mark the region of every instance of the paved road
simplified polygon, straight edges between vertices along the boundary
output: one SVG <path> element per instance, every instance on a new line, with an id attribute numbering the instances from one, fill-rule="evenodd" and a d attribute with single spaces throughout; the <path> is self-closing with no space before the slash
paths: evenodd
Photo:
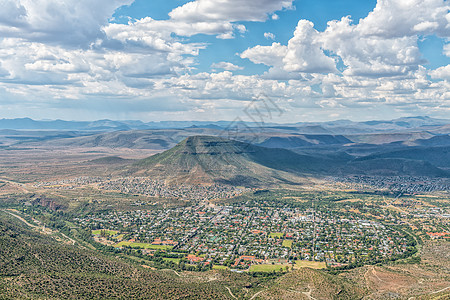
<path id="1" fill-rule="evenodd" d="M 29 193 L 31 192 L 26 188 L 24 184 L 10 180 L 4 177 L 0 177 L 0 179 L 1 181 L 9 183 L 14 185 L 18 185 L 24 192 Z"/>
<path id="2" fill-rule="evenodd" d="M 13 213 L 10 211 L 15 211 L 10 209 L 4 209 L 6 210 L 1 210 L 15 217 L 24 223 L 28 226 L 34 228 L 38 228 L 38 226 L 31 224 L 21 217 L 20 216 Z"/>
<path id="3" fill-rule="evenodd" d="M 238 299 L 236 296 L 235 297 L 229 287 L 225 287 L 228 291 L 231 296 L 235 299 Z"/>

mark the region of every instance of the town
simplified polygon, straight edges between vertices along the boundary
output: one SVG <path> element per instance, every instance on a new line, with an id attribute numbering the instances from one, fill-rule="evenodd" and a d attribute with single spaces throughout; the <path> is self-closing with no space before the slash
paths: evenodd
<path id="1" fill-rule="evenodd" d="M 394 212 L 376 209 L 375 206 L 366 205 L 360 208 L 350 204 L 328 205 L 326 201 L 321 203 L 312 201 L 299 203 L 284 202 L 282 206 L 270 200 L 239 202 L 224 205 L 213 204 L 150 210 L 120 211 L 111 211 L 98 213 L 73 219 L 78 225 L 90 230 L 95 241 L 112 247 L 117 251 L 124 251 L 132 249 L 147 256 L 163 257 L 172 261 L 175 254 L 179 261 L 194 265 L 210 265 L 238 270 L 251 270 L 260 265 L 290 266 L 310 261 L 322 267 L 341 268 L 363 264 L 375 263 L 405 257 L 414 252 L 416 242 L 412 235 L 403 229 L 406 223 Z"/>
<path id="2" fill-rule="evenodd" d="M 127 194 L 136 194 L 160 198 L 170 198 L 182 200 L 196 201 L 200 200 L 223 199 L 232 198 L 252 190 L 248 188 L 217 184 L 207 185 L 171 184 L 161 180 L 150 179 L 147 177 L 125 177 L 112 179 L 108 177 L 94 177 L 85 176 L 81 177 L 73 178 L 49 182 L 40 182 L 33 185 L 34 187 L 53 190 L 71 190 L 84 187 L 89 185 L 102 190 L 111 191 L 115 191 Z"/>
<path id="3" fill-rule="evenodd" d="M 433 178 L 425 176 L 379 176 L 358 175 L 344 176 L 340 177 L 334 176 L 329 177 L 326 179 L 340 187 L 351 188 L 360 190 L 387 189 L 393 191 L 411 193 L 422 192 L 445 191 L 450 191 L 450 180 L 447 178 Z"/>
<path id="4" fill-rule="evenodd" d="M 33 185 L 39 188 L 59 190 L 77 189 L 89 186 L 101 191 L 111 191 L 128 195 L 140 195 L 148 199 L 133 202 L 135 209 L 123 210 L 110 209 L 74 218 L 73 222 L 90 232 L 92 241 L 111 250 L 140 256 L 161 262 L 155 265 L 161 267 L 208 269 L 212 267 L 251 271 L 264 270 L 277 270 L 305 265 L 321 268 L 343 269 L 366 264 L 374 264 L 407 257 L 415 253 L 417 243 L 424 239 L 446 239 L 450 237 L 448 223 L 450 216 L 449 209 L 438 201 L 440 197 L 429 195 L 437 190 L 446 199 L 450 184 L 445 179 L 422 177 L 399 177 L 353 176 L 353 177 L 328 177 L 325 186 L 331 184 L 339 187 L 341 191 L 329 192 L 317 192 L 278 190 L 270 191 L 216 184 L 208 185 L 169 184 L 164 181 L 142 177 L 81 177 L 51 182 L 43 182 Z M 163 201 L 158 206 L 150 205 L 152 199 L 175 199 L 170 205 Z"/>

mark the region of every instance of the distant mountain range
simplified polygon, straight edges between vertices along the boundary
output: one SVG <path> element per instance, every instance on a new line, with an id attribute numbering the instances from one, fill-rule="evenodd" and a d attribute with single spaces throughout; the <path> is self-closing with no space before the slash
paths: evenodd
<path id="1" fill-rule="evenodd" d="M 232 126 L 232 122 L 226 121 L 218 121 L 214 122 L 206 121 L 176 121 L 146 122 L 132 120 L 126 121 L 100 120 L 94 121 L 75 121 L 53 120 L 33 120 L 29 118 L 18 118 L 16 119 L 0 119 L 0 129 L 35 130 L 66 130 L 89 131 L 106 131 L 129 130 L 162 129 L 196 128 L 223 129 Z M 326 122 L 302 122 L 287 124 L 266 123 L 262 127 L 269 128 L 273 130 L 300 132 L 306 134 L 349 134 L 403 130 L 426 127 L 431 128 L 450 124 L 450 120 L 440 119 L 419 116 L 417 117 L 408 117 L 387 121 L 377 121 L 355 122 L 347 120 L 342 120 Z M 260 123 L 246 122 L 244 126 L 261 128 Z"/>

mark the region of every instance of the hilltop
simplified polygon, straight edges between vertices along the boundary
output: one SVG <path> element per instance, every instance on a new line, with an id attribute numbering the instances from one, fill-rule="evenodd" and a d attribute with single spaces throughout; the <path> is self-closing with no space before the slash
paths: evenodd
<path id="1" fill-rule="evenodd" d="M 305 155 L 301 155 L 285 149 L 266 148 L 242 142 L 230 140 L 218 137 L 204 136 L 196 136 L 187 138 L 171 149 L 139 161 L 132 165 L 131 171 L 153 177 L 157 177 L 179 182 L 198 183 L 219 183 L 243 185 L 247 186 L 280 184 L 285 183 L 289 184 L 303 182 L 298 174 L 314 173 L 323 168 L 325 160 Z"/>

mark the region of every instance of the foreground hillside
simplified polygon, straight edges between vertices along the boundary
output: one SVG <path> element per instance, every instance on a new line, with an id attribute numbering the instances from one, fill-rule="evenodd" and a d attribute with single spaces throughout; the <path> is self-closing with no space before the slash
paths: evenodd
<path id="1" fill-rule="evenodd" d="M 218 284 L 180 278 L 173 272 L 154 272 L 139 268 L 123 261 L 104 256 L 91 250 L 81 249 L 59 243 L 52 238 L 24 228 L 17 220 L 0 211 L 0 299 L 112 299 L 168 299 L 191 298 L 227 299 L 222 286 Z"/>

